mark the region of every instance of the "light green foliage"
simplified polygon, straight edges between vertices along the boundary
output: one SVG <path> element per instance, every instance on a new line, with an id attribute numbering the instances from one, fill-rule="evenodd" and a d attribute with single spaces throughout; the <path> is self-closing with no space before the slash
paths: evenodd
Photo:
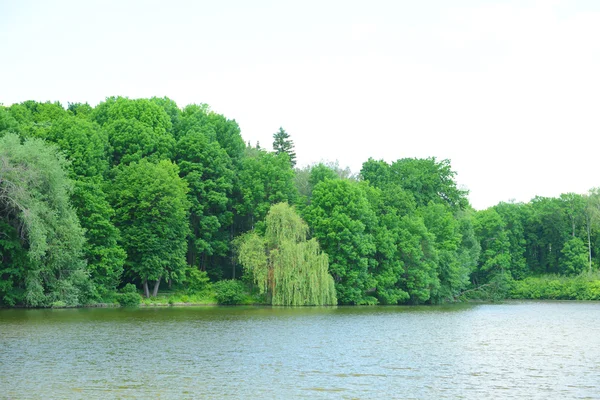
<path id="1" fill-rule="evenodd" d="M 154 101 L 147 99 L 130 99 L 122 97 L 109 97 L 103 102 L 96 106 L 91 116 L 98 123 L 103 126 L 113 121 L 123 120 L 136 120 L 149 127 L 157 133 L 170 133 L 172 129 L 171 119 L 163 107 Z"/>
<path id="2" fill-rule="evenodd" d="M 513 282 L 511 293 L 511 298 L 526 299 L 575 300 L 600 300 L 600 277 L 597 273 L 586 273 L 574 276 L 547 275 L 536 277 L 529 277 L 523 280 Z"/>
<path id="3" fill-rule="evenodd" d="M 288 241 L 295 243 L 306 241 L 308 233 L 308 226 L 296 212 L 286 203 L 280 203 L 272 206 L 266 218 L 266 228 L 265 237 L 267 248 L 275 248 L 280 244 Z"/>
<path id="4" fill-rule="evenodd" d="M 65 154 L 70 163 L 71 178 L 76 179 L 84 177 L 92 177 L 105 176 L 108 171 L 109 166 L 108 159 L 108 150 L 109 146 L 107 134 L 97 124 L 82 118 L 70 117 L 66 117 L 54 122 L 46 134 L 43 138 L 58 145 Z"/>
<path id="5" fill-rule="evenodd" d="M 205 271 L 201 271 L 196 268 L 192 267 L 185 267 L 185 274 L 184 283 L 188 292 L 193 293 L 197 293 L 202 291 L 207 288 L 210 281 L 206 272 Z"/>
<path id="6" fill-rule="evenodd" d="M 143 160 L 119 169 L 111 190 L 111 200 L 116 213 L 115 220 L 117 226 L 122 232 L 122 245 L 127 253 L 126 267 L 145 284 L 149 281 L 159 281 L 163 278 L 179 280 L 185 268 L 186 238 L 189 232 L 188 223 L 188 214 L 189 204 L 186 197 L 188 189 L 186 182 L 179 178 L 177 166 L 166 160 L 161 161 L 156 164 Z"/>
<path id="7" fill-rule="evenodd" d="M 235 242 L 238 249 L 238 261 L 245 269 L 247 273 L 258 287 L 261 294 L 266 293 L 273 287 L 269 288 L 270 272 L 270 267 L 268 259 L 266 243 L 264 237 L 258 234 L 254 230 L 238 237 Z"/>
<path id="8" fill-rule="evenodd" d="M 239 261 L 258 286 L 261 293 L 269 293 L 272 305 L 300 306 L 305 305 L 327 305 L 338 304 L 333 280 L 329 273 L 328 256 L 321 251 L 319 245 L 315 239 L 307 240 L 308 226 L 287 203 L 280 203 L 272 206 L 266 218 L 266 230 L 264 238 L 255 233 L 247 234 L 239 240 Z"/>
<path id="9" fill-rule="evenodd" d="M 134 162 L 138 162 L 143 158 L 150 158 L 154 161 L 172 158 L 175 142 L 171 118 L 162 106 L 153 101 L 146 99 L 131 100 L 123 97 L 112 97 L 97 106 L 90 116 L 106 130 L 111 148 L 111 159 L 112 165 L 127 164 Z"/>
<path id="10" fill-rule="evenodd" d="M 290 136 L 281 126 L 278 131 L 273 134 L 273 149 L 277 155 L 284 153 L 288 155 L 292 168 L 296 165 L 296 154 L 294 151 L 294 146 L 293 142 L 290 138 Z"/>
<path id="11" fill-rule="evenodd" d="M 2 263 L 2 280 L 10 280 L 13 285 L 2 285 L 23 288 L 22 296 L 16 296 L 18 291 L 8 289 L 0 294 L 7 303 L 23 303 L 30 306 L 47 306 L 56 301 L 63 301 L 67 305 L 76 305 L 87 301 L 91 289 L 85 270 L 85 263 L 81 256 L 85 236 L 69 200 L 72 183 L 66 176 L 66 161 L 55 148 L 38 139 L 27 139 L 23 144 L 15 134 L 9 133 L 0 139 L 0 202 L 1 218 L 8 231 L 8 241 L 4 242 L 2 253 L 9 253 L 12 264 Z M 24 250 L 27 255 L 26 259 L 21 256 Z"/>
<path id="12" fill-rule="evenodd" d="M 54 121 L 57 121 L 69 115 L 59 102 L 52 103 L 48 102 L 43 103 L 32 101 L 27 101 L 22 103 L 12 105 L 9 110 L 14 119 L 19 123 L 19 132 L 22 136 L 35 137 L 45 137 L 46 133 L 51 127 Z"/>
<path id="13" fill-rule="evenodd" d="M 314 236 L 319 242 L 325 252 L 329 255 L 330 271 L 334 278 L 339 301 L 344 304 L 364 304 L 371 301 L 370 296 L 366 293 L 376 287 L 376 282 L 370 270 L 375 261 L 373 257 L 376 251 L 375 239 L 372 233 L 377 223 L 376 215 L 371 208 L 365 191 L 359 183 L 346 180 L 325 180 L 314 187 L 311 203 L 304 211 L 304 217 L 310 226 Z"/>
<path id="14" fill-rule="evenodd" d="M 586 270 L 588 265 L 588 255 L 586 247 L 583 241 L 577 237 L 573 237 L 567 241 L 563 247 L 562 251 L 563 257 L 562 261 L 564 273 L 570 275 L 576 275 Z"/>

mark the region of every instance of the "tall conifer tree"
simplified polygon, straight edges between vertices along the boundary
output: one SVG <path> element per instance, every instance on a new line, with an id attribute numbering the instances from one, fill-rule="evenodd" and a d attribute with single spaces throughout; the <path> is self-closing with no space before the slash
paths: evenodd
<path id="1" fill-rule="evenodd" d="M 294 150 L 294 144 L 289 135 L 281 126 L 278 131 L 273 136 L 274 140 L 273 144 L 273 148 L 276 154 L 284 153 L 288 154 L 292 168 L 296 166 L 296 154 Z"/>

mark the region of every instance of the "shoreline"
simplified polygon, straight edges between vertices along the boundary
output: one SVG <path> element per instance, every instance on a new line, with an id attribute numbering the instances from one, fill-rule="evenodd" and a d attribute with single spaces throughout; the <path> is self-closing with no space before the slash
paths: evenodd
<path id="1" fill-rule="evenodd" d="M 510 298 L 497 301 L 471 300 L 459 302 L 452 302 L 437 304 L 420 304 L 416 305 L 406 304 L 382 305 L 384 304 L 370 305 L 339 305 L 317 306 L 275 306 L 264 303 L 242 304 L 234 304 L 230 305 L 214 303 L 185 303 L 181 302 L 169 304 L 165 303 L 141 304 L 137 306 L 122 306 L 117 303 L 98 303 L 86 305 L 74 306 L 34 307 L 19 306 L 11 307 L 0 307 L 0 310 L 22 309 L 35 310 L 68 309 L 119 308 L 133 309 L 138 308 L 166 308 L 209 307 L 261 307 L 284 308 L 302 308 L 325 307 L 355 307 L 359 308 L 372 307 L 430 307 L 449 306 L 463 304 L 491 304 L 500 304 L 528 302 L 576 303 L 574 302 L 596 303 L 600 303 L 600 300 L 553 299 Z"/>

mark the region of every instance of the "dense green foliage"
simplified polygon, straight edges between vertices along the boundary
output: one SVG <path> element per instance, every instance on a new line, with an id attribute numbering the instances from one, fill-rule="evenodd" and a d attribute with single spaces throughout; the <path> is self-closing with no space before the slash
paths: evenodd
<path id="1" fill-rule="evenodd" d="M 595 189 L 584 195 L 568 193 L 556 198 L 535 197 L 528 203 L 503 203 L 477 212 L 468 205 L 467 192 L 458 187 L 449 160 L 403 158 L 392 162 L 368 159 L 357 176 L 333 162 L 295 168 L 297 158 L 290 135 L 281 128 L 273 136 L 273 152 L 244 143 L 237 123 L 201 104 L 180 108 L 169 98 L 133 99 L 112 96 L 96 106 L 28 101 L 0 109 L 0 306 L 75 306 L 98 302 L 139 303 L 139 292 L 161 303 L 169 292 L 169 302 L 216 301 L 229 304 L 262 301 L 284 305 L 333 304 L 420 304 L 472 299 L 531 298 L 598 299 L 597 269 L 600 262 L 600 190 Z"/>
<path id="2" fill-rule="evenodd" d="M 540 299 L 563 300 L 600 300 L 600 276 L 597 273 L 593 274 L 583 274 L 573 277 L 557 275 L 546 275 L 538 277 L 529 277 L 519 281 L 514 282 L 510 291 L 511 297 L 519 299 L 532 299 L 536 300 Z"/>
<path id="3" fill-rule="evenodd" d="M 69 199 L 73 186 L 66 174 L 66 161 L 54 147 L 36 138 L 27 139 L 22 143 L 17 134 L 7 133 L 0 141 L 0 202 L 2 234 L 0 238 L 0 252 L 2 259 L 0 270 L 0 294 L 2 303 L 12 305 L 23 303 L 33 306 L 47 306 L 57 302 L 74 305 L 84 302 L 91 293 L 82 252 L 84 244 L 84 232 Z"/>
<path id="4" fill-rule="evenodd" d="M 122 291 L 122 293 L 118 294 L 117 299 L 118 303 L 122 306 L 127 307 L 134 307 L 139 306 L 142 300 L 141 296 L 137 292 L 135 285 L 130 283 L 126 284 Z"/>
<path id="5" fill-rule="evenodd" d="M 242 283 L 238 280 L 223 280 L 218 282 L 214 286 L 215 294 L 218 304 L 229 305 L 233 305 L 242 303 L 244 296 L 244 288 Z"/>

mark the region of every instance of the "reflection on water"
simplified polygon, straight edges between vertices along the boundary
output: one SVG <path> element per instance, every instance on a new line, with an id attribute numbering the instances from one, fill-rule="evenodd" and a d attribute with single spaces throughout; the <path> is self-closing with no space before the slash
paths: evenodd
<path id="1" fill-rule="evenodd" d="M 465 305 L 438 307 L 348 307 L 314 308 L 206 307 L 138 309 L 0 310 L 0 398 L 152 398 L 171 399 L 194 398 L 422 398 L 430 399 L 532 398 L 600 398 L 600 303 L 525 302 L 494 305 Z"/>

